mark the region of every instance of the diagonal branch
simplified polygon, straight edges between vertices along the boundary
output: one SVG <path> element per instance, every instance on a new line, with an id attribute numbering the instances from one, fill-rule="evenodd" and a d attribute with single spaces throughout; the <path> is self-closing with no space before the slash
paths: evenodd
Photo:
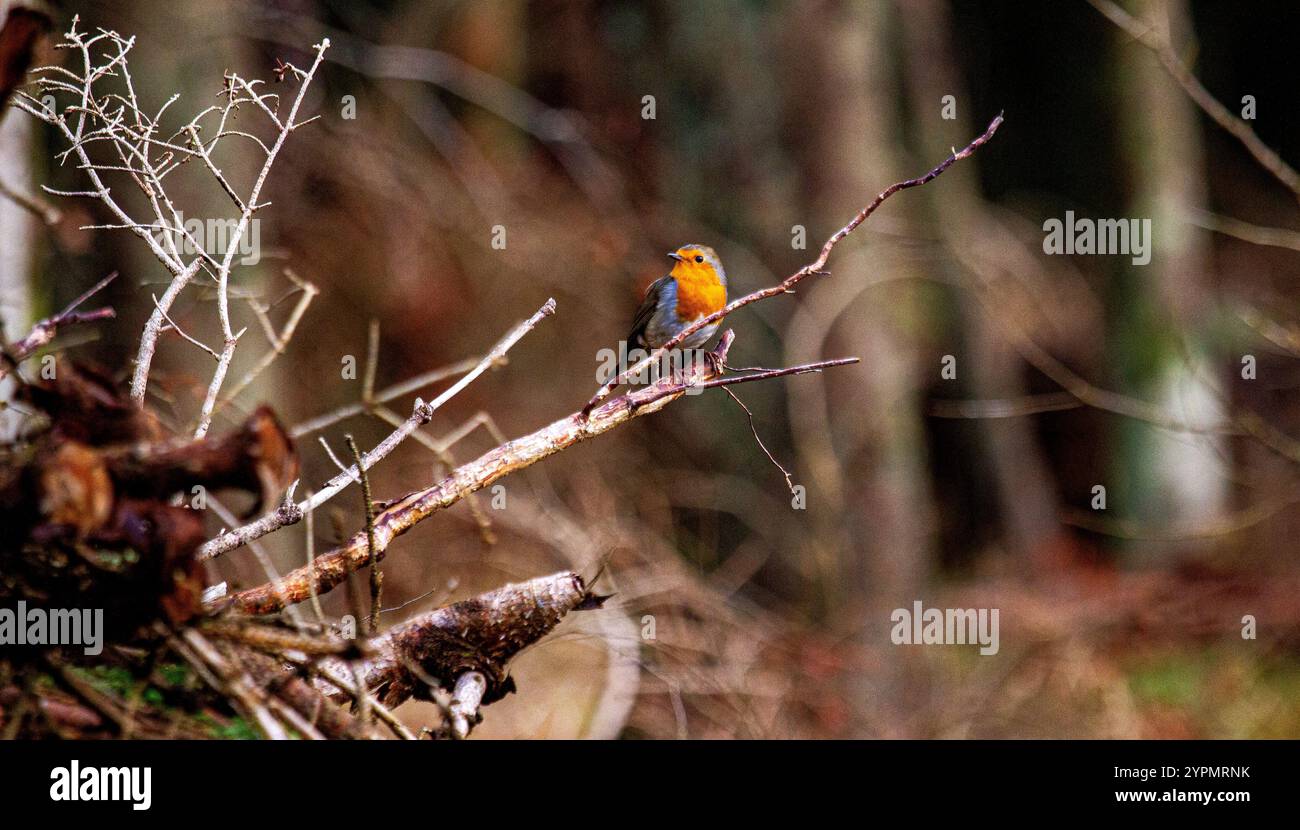
<path id="1" fill-rule="evenodd" d="M 1245 121 L 1235 116 L 1207 90 L 1183 62 L 1166 38 L 1160 36 L 1153 27 L 1140 21 L 1110 0 L 1089 0 L 1090 4 L 1113 23 L 1155 54 L 1170 75 L 1202 110 L 1223 129 L 1235 137 L 1255 159 L 1263 167 L 1300 199 L 1300 174 L 1263 141 Z"/>
<path id="2" fill-rule="evenodd" d="M 720 320 L 742 307 L 779 294 L 793 293 L 794 286 L 810 275 L 824 273 L 824 268 L 835 245 L 856 229 L 889 197 L 902 190 L 926 184 L 936 178 L 957 161 L 967 158 L 993 137 L 1004 117 L 999 113 L 982 134 L 960 151 L 955 151 L 945 160 L 922 176 L 895 183 L 881 192 L 848 223 L 833 234 L 822 247 L 818 258 L 776 285 L 753 292 L 729 303 L 723 309 L 697 320 L 639 362 L 607 381 L 588 402 L 582 411 L 584 415 L 606 398 L 620 384 L 660 360 L 661 356 L 675 348 L 691 335 L 707 326 Z"/>
<path id="3" fill-rule="evenodd" d="M 28 335 L 21 340 L 9 345 L 5 350 L 5 360 L 0 361 L 0 378 L 5 377 L 9 370 L 10 364 L 15 365 L 29 357 L 39 349 L 52 341 L 61 326 L 79 324 L 112 318 L 116 315 L 112 308 L 107 307 L 85 312 L 78 312 L 77 308 L 92 296 L 102 290 L 118 276 L 118 272 L 113 272 L 78 297 L 59 313 L 36 323 Z"/>
<path id="4" fill-rule="evenodd" d="M 722 386 L 722 379 L 731 384 L 815 371 L 855 361 L 848 358 L 724 379 L 718 377 L 735 334 L 728 329 L 712 353 L 716 360 L 693 362 L 684 375 L 675 374 L 607 401 L 588 413 L 576 412 L 525 436 L 500 445 L 471 462 L 462 465 L 434 485 L 401 498 L 375 516 L 373 524 L 373 555 L 368 532 L 359 532 L 340 547 L 317 557 L 310 565 L 301 567 L 279 580 L 236 593 L 226 601 L 238 612 L 248 614 L 270 614 L 336 587 L 352 572 L 383 557 L 391 543 L 418 523 L 513 472 L 524 469 L 556 453 L 601 434 L 641 416 L 656 412 L 696 387 Z"/>

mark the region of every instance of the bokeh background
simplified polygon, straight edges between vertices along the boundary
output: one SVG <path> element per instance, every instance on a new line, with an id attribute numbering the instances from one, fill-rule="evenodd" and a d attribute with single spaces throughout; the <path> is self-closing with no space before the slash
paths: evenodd
<path id="1" fill-rule="evenodd" d="M 176 92 L 185 117 L 217 99 L 224 69 L 269 79 L 277 57 L 304 67 L 322 35 L 334 44 L 304 107 L 322 118 L 292 135 L 271 176 L 260 224 L 261 261 L 235 271 L 238 291 L 269 303 L 289 289 L 285 266 L 322 288 L 284 356 L 215 425 L 225 429 L 264 399 L 291 425 L 359 399 L 362 379 L 342 378 L 345 358 L 365 364 L 372 321 L 378 321 L 377 389 L 478 355 L 551 296 L 559 311 L 372 474 L 380 499 L 426 485 L 452 465 L 578 409 L 596 388 L 597 352 L 622 338 L 646 284 L 666 272 L 665 252 L 694 241 L 718 249 L 737 295 L 774 283 L 812 259 L 824 240 L 889 183 L 923 173 L 1006 112 L 996 139 L 929 185 L 899 194 L 834 251 L 829 274 L 735 314 L 734 364 L 773 366 L 856 354 L 857 366 L 737 388 L 763 440 L 807 494 L 802 510 L 754 439 L 744 412 L 720 392 L 690 398 L 504 480 L 504 510 L 486 493 L 430 520 L 394 544 L 384 564 L 388 623 L 508 581 L 576 567 L 615 595 L 604 611 L 577 615 L 514 664 L 519 693 L 489 707 L 480 735 L 498 737 L 1300 737 L 1300 575 L 1297 565 L 1300 435 L 1297 198 L 1197 107 L 1151 52 L 1086 3 L 640 1 L 66 2 L 59 14 L 137 37 L 132 64 L 139 94 L 155 108 Z M 166 275 L 136 238 L 77 226 L 106 221 L 96 204 L 63 201 L 63 220 L 45 229 L 11 205 L 0 205 L 5 330 L 13 334 L 118 268 L 110 298 L 120 318 L 71 350 L 126 377 L 141 326 Z M 1286 5 L 1147 1 L 1124 6 L 1158 32 L 1232 114 L 1254 98 L 1252 129 L 1285 159 L 1300 161 L 1295 52 L 1300 16 Z M 890 612 L 918 600 L 932 607 L 1000 609 L 1000 651 L 892 645 Z M 1088 218 L 1150 218 L 1155 236 L 1150 265 L 1122 256 L 1044 256 L 1042 222 L 1070 211 Z M 6 181 L 77 189 L 79 171 L 55 164 L 56 136 L 13 110 L 0 123 Z M 180 430 L 193 421 L 212 368 L 207 357 L 173 336 L 159 349 L 153 405 Z M 337 472 L 317 438 L 343 454 L 345 432 L 369 447 L 392 428 L 366 414 L 298 438 L 306 489 Z M 314 523 L 317 551 L 361 524 L 360 495 L 347 491 Z M 217 343 L 213 296 L 196 286 L 171 315 L 192 335 Z M 186 216 L 227 216 L 229 201 L 198 174 L 180 192 Z M 252 585 L 264 574 L 246 550 L 219 559 L 211 577 Z M 280 570 L 303 561 L 301 525 L 267 539 Z M 255 160 L 228 146 L 222 165 L 233 178 L 252 176 Z M 238 353 L 232 379 L 263 353 L 261 341 Z M 401 711 L 414 726 L 432 719 L 417 703 Z M 342 589 L 325 600 L 329 614 L 348 612 Z M 392 403 L 405 416 L 413 394 Z"/>

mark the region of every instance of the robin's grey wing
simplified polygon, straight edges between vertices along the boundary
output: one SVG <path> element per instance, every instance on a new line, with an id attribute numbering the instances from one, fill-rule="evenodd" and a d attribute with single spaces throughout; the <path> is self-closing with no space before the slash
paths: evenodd
<path id="1" fill-rule="evenodd" d="M 672 276 L 665 276 L 652 283 L 648 288 L 642 303 L 635 315 L 626 341 L 629 348 L 633 348 L 644 345 L 642 339 L 659 303 L 665 288 Z"/>

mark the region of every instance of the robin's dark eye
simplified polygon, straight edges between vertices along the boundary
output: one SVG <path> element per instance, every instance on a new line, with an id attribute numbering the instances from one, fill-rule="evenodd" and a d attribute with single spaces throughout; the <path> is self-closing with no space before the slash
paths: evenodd
<path id="1" fill-rule="evenodd" d="M 697 263 L 703 263 L 704 259 L 702 255 L 698 255 L 694 257 L 694 261 Z"/>

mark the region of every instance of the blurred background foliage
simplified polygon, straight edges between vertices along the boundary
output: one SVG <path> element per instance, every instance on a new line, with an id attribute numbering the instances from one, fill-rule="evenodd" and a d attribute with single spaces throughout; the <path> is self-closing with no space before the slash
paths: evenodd
<path id="1" fill-rule="evenodd" d="M 595 389 L 596 352 L 619 341 L 646 285 L 666 271 L 664 252 L 695 241 L 718 249 L 738 295 L 775 282 L 812 259 L 824 239 L 888 184 L 926 171 L 1005 110 L 1006 122 L 992 143 L 930 185 L 898 195 L 834 253 L 828 275 L 735 315 L 734 364 L 771 366 L 858 354 L 858 366 L 739 389 L 765 442 L 808 493 L 801 511 L 753 439 L 744 412 L 719 393 L 694 397 L 505 480 L 507 508 L 493 510 L 488 494 L 425 523 L 394 546 L 385 565 L 389 622 L 504 581 L 573 566 L 592 574 L 607 555 L 614 601 L 518 660 L 519 694 L 491 707 L 481 735 L 676 737 L 1300 737 L 1300 580 L 1297 573 L 1297 464 L 1242 436 L 1183 432 L 1061 401 L 1060 387 L 1027 358 L 1016 331 L 1089 382 L 1193 422 L 1245 407 L 1285 433 L 1300 432 L 1295 341 L 1260 331 L 1295 332 L 1297 252 L 1209 231 L 1214 216 L 1294 229 L 1297 200 L 1197 109 L 1150 53 L 1087 4 L 713 0 L 696 2 L 441 0 L 412 2 L 91 0 L 62 10 L 138 38 L 132 64 L 142 96 L 157 106 L 178 91 L 178 112 L 194 112 L 219 93 L 223 68 L 268 78 L 277 57 L 301 65 L 323 34 L 334 43 L 305 107 L 323 118 L 293 135 L 270 180 L 260 263 L 237 270 L 238 289 L 268 301 L 286 291 L 285 265 L 323 289 L 289 350 L 225 418 L 228 425 L 266 399 L 292 424 L 358 399 L 361 382 L 340 377 L 345 355 L 364 363 L 369 321 L 380 321 L 378 387 L 479 354 L 552 295 L 560 310 L 426 428 L 435 440 L 483 412 L 483 425 L 440 456 L 411 442 L 372 473 L 381 499 L 427 484 L 451 464 L 577 409 Z M 1169 30 L 1177 53 L 1230 112 L 1254 95 L 1259 137 L 1300 164 L 1294 49 L 1300 18 L 1290 5 L 1143 0 L 1125 7 Z M 31 295 L 6 312 L 7 331 L 67 301 L 111 268 L 128 275 L 110 289 L 121 319 L 76 351 L 126 376 L 140 327 L 166 275 L 133 237 L 75 229 L 101 219 L 94 205 L 64 202 L 65 220 L 37 240 Z M 891 645 L 889 611 L 920 599 L 928 606 L 1000 608 L 1001 652 Z M 1067 211 L 1089 218 L 1150 217 L 1156 238 L 1149 266 L 1122 256 L 1044 256 L 1042 223 Z M 179 427 L 192 421 L 211 370 L 202 354 L 173 338 L 160 351 L 154 404 Z M 34 180 L 70 188 L 78 171 L 51 163 L 54 136 L 27 129 Z M 192 335 L 216 341 L 211 295 L 190 289 L 171 315 Z M 336 472 L 314 434 L 300 438 L 304 490 Z M 364 415 L 324 431 L 337 453 L 345 430 L 373 445 L 390 427 Z M 224 195 L 196 176 L 185 215 L 225 215 Z M 221 559 L 212 577 L 249 585 L 263 576 L 250 556 Z M 301 526 L 268 539 L 282 570 L 302 561 Z M 1047 410 L 994 418 L 970 401 L 1003 401 L 1001 415 L 1043 399 Z M 361 522 L 359 496 L 336 498 L 349 534 Z M 226 171 L 248 177 L 254 161 L 227 148 Z M 333 539 L 329 517 L 316 517 L 317 550 Z M 1241 379 L 1244 354 L 1258 358 L 1257 379 Z M 1246 614 L 1259 620 L 1257 640 L 1240 636 Z M 956 357 L 956 379 L 940 376 L 943 356 Z M 1092 510 L 1095 485 L 1106 487 L 1106 510 Z M 792 246 L 795 225 L 807 229 L 807 251 Z M 496 225 L 507 229 L 505 250 L 491 247 Z M 232 376 L 261 352 L 243 348 Z M 328 596 L 327 609 L 346 614 L 345 597 Z"/>

